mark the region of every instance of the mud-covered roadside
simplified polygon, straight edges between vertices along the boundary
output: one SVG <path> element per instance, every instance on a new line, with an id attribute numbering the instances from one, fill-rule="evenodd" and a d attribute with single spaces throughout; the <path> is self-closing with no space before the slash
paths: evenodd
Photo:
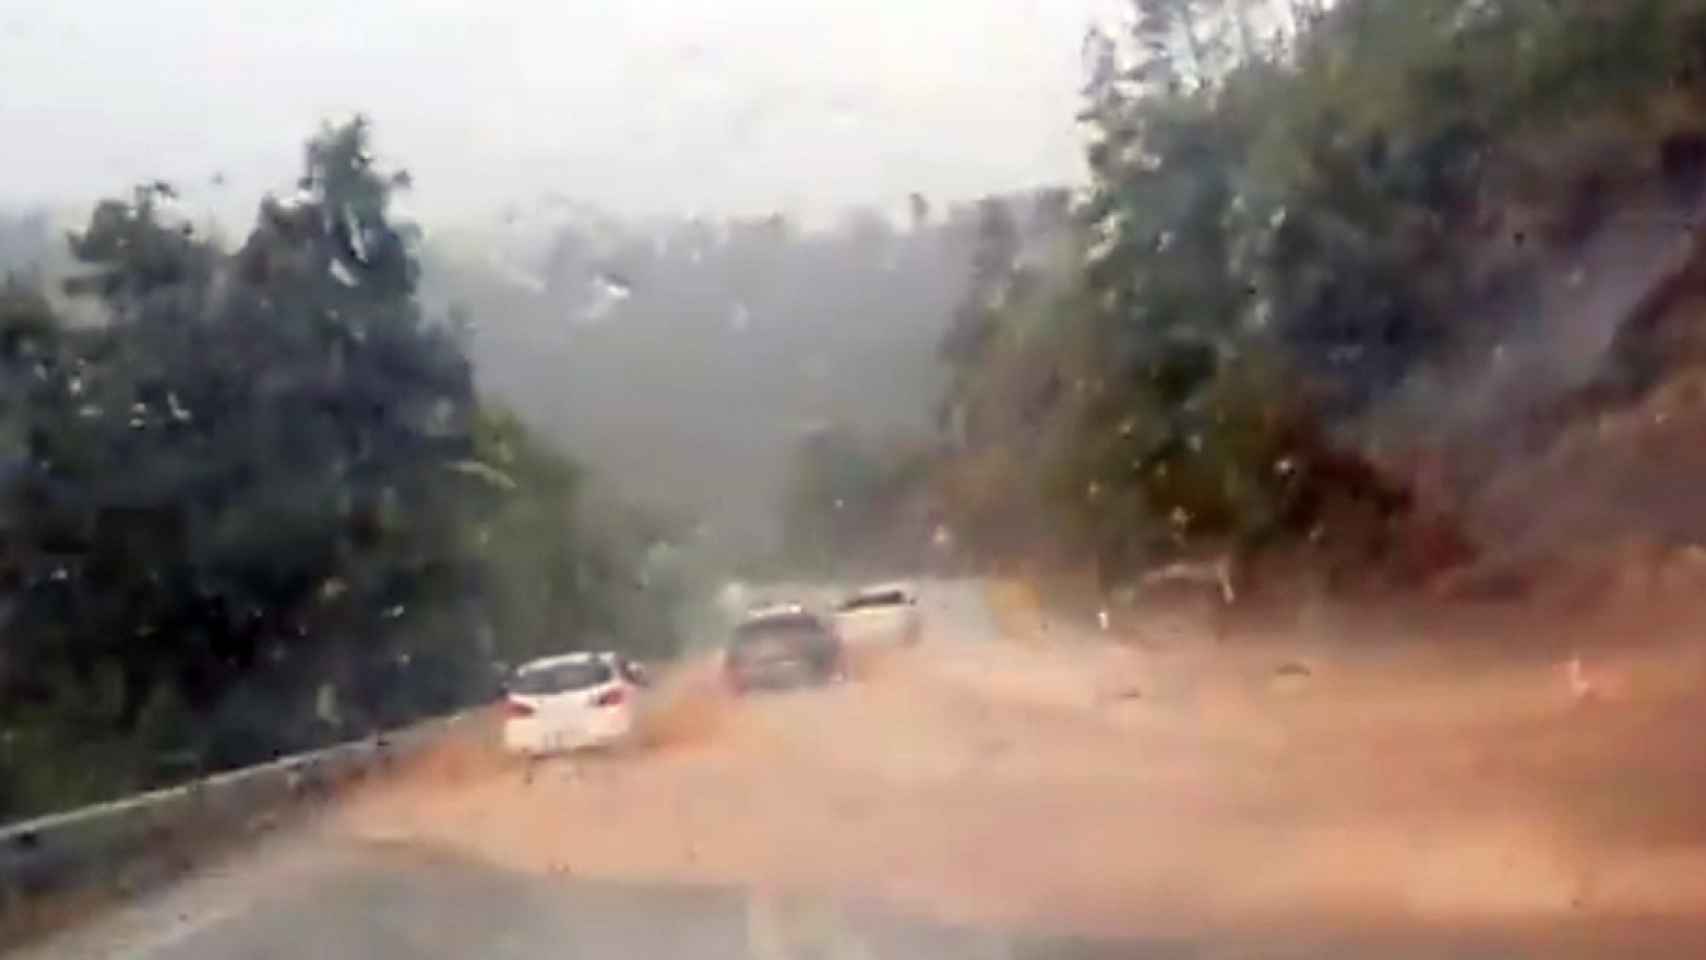
<path id="1" fill-rule="evenodd" d="M 1693 745 L 1706 713 L 1693 694 L 1704 663 L 1690 647 L 1658 644 L 1619 658 L 1595 652 L 1575 674 L 1552 657 L 1475 658 L 1473 665 L 1445 670 L 1437 651 L 1395 643 L 1348 658 L 1280 636 L 1242 647 L 1133 648 L 1069 639 L 1043 644 L 1017 642 L 940 610 L 922 648 L 862 657 L 852 685 L 742 701 L 727 697 L 703 662 L 669 679 L 636 749 L 550 764 L 531 779 L 492 750 L 490 730 L 450 742 L 409 777 L 359 797 L 342 811 L 338 827 L 353 836 L 443 847 L 519 871 L 588 877 L 715 883 L 873 899 L 948 920 L 1122 935 L 1192 934 L 1229 929 L 1376 929 L 1420 924 L 1439 929 L 1604 931 L 1706 919 L 1706 760 Z"/>

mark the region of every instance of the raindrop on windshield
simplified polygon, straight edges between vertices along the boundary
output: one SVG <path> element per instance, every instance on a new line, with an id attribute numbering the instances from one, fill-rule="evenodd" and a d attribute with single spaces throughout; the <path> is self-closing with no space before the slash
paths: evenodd
<path id="1" fill-rule="evenodd" d="M 328 265 L 328 273 L 341 285 L 352 288 L 358 286 L 359 280 L 340 260 L 334 259 Z"/>
<path id="2" fill-rule="evenodd" d="M 632 298 L 632 287 L 625 278 L 610 272 L 602 272 L 593 277 L 590 284 L 589 298 L 578 314 L 580 323 L 590 325 L 598 323 L 610 316 L 617 307 Z"/>
<path id="3" fill-rule="evenodd" d="M 344 224 L 349 251 L 358 262 L 364 264 L 368 263 L 368 255 L 363 229 L 349 204 L 344 204 L 342 211 Z"/>
<path id="4" fill-rule="evenodd" d="M 619 302 L 629 299 L 632 294 L 632 286 L 625 278 L 613 273 L 606 272 L 598 275 L 594 280 L 603 296 Z"/>

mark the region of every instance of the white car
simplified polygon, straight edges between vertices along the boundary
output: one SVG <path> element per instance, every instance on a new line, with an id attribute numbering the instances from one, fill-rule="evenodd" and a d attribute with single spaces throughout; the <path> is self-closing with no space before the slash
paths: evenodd
<path id="1" fill-rule="evenodd" d="M 579 652 L 533 660 L 517 669 L 505 687 L 503 743 L 508 752 L 534 757 L 612 744 L 628 737 L 634 726 L 637 695 L 646 682 L 644 670 L 614 652 Z"/>
<path id="2" fill-rule="evenodd" d="M 834 616 L 837 633 L 850 645 L 873 644 L 913 645 L 921 639 L 922 623 L 916 588 L 909 583 L 897 582 L 867 586 L 859 590 L 837 606 Z"/>

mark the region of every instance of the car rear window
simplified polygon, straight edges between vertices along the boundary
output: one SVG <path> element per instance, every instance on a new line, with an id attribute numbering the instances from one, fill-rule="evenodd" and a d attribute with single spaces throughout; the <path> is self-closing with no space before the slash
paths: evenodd
<path id="1" fill-rule="evenodd" d="M 735 632 L 733 643 L 736 650 L 755 647 L 772 648 L 777 646 L 818 643 L 827 636 L 827 631 L 821 621 L 809 614 L 770 617 L 742 624 Z"/>
<path id="2" fill-rule="evenodd" d="M 614 673 L 608 663 L 594 660 L 561 664 L 524 670 L 516 674 L 510 686 L 511 692 L 523 695 L 547 695 L 589 688 L 611 682 Z"/>
<path id="3" fill-rule="evenodd" d="M 906 593 L 899 590 L 884 591 L 860 594 L 843 602 L 839 608 L 842 612 L 870 608 L 907 605 L 910 601 Z"/>

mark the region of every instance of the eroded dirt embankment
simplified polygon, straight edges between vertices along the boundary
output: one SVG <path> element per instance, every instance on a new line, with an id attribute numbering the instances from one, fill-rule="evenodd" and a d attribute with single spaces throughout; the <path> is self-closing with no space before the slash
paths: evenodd
<path id="1" fill-rule="evenodd" d="M 468 731 L 400 780 L 352 800 L 338 826 L 354 836 L 444 847 L 527 872 L 790 888 L 878 899 L 947 919 L 1126 934 L 1323 924 L 1515 925 L 1706 917 L 1706 758 L 1696 744 L 1706 713 L 1696 696 L 1706 659 L 1684 641 L 1646 644 L 1637 654 L 1590 653 L 1574 673 L 1553 655 L 1451 657 L 1424 637 L 1363 644 L 1353 657 L 1282 631 L 1239 646 L 1183 642 L 1132 647 L 1052 635 L 1018 639 L 939 610 L 920 649 L 861 655 L 855 683 L 832 689 L 735 701 L 722 692 L 708 663 L 684 668 L 659 691 L 642 746 L 542 767 L 531 780 L 494 751 L 491 725 Z"/>

